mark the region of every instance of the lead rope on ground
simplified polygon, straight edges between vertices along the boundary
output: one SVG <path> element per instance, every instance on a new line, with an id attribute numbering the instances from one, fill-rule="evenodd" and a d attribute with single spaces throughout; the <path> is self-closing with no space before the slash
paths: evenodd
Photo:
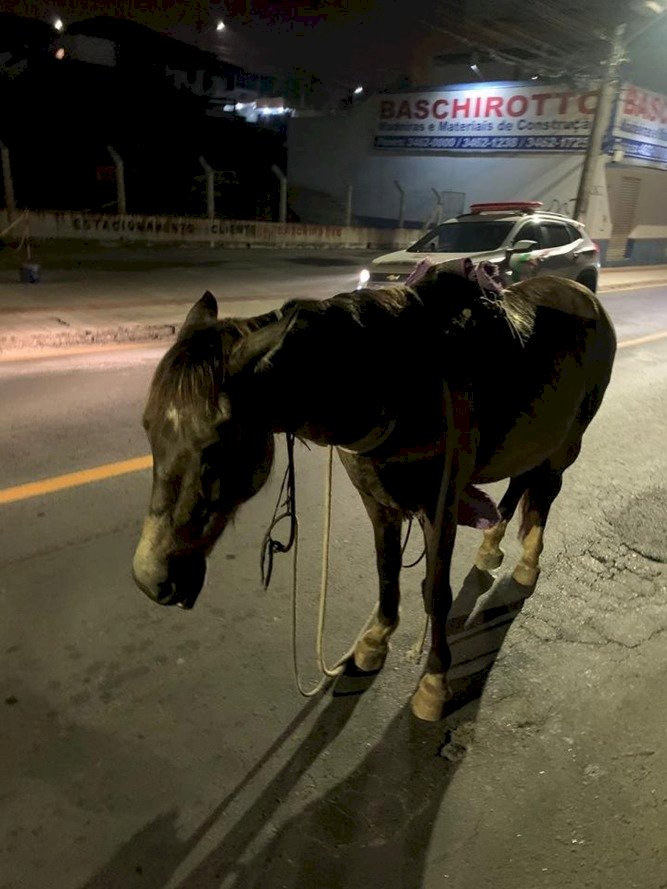
<path id="1" fill-rule="evenodd" d="M 328 579 L 332 501 L 333 447 L 329 445 L 324 477 L 324 521 L 322 547 L 322 556 L 316 639 L 316 661 L 318 668 L 323 675 L 312 689 L 305 689 L 301 681 L 298 665 L 297 643 L 298 567 L 298 521 L 297 519 L 293 560 L 292 607 L 292 644 L 294 675 L 297 688 L 301 695 L 308 698 L 316 696 L 333 680 L 344 672 L 345 666 L 354 653 L 357 643 L 372 623 L 377 613 L 377 608 L 373 609 L 351 646 L 331 667 L 326 664 L 324 653 L 324 634 L 328 593 Z"/>
<path id="2" fill-rule="evenodd" d="M 295 515 L 295 527 L 293 553 L 292 604 L 292 652 L 295 683 L 300 694 L 307 698 L 316 696 L 334 679 L 343 674 L 346 664 L 353 655 L 358 642 L 377 616 L 377 607 L 374 607 L 350 648 L 331 666 L 326 665 L 324 650 L 324 636 L 328 590 L 332 503 L 333 448 L 329 445 L 324 477 L 324 518 L 320 586 L 316 640 L 316 663 L 323 677 L 309 690 L 303 686 L 299 672 L 297 651 L 298 573 L 298 546 L 299 530 L 298 519 Z M 409 655 L 418 663 L 423 650 L 430 620 L 426 614 L 422 633 L 419 639 L 409 651 Z"/>

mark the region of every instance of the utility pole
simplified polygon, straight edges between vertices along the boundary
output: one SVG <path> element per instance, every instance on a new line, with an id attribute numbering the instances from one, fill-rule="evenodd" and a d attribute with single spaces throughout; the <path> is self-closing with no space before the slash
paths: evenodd
<path id="1" fill-rule="evenodd" d="M 603 141 L 610 123 L 611 113 L 618 89 L 618 81 L 620 65 L 624 61 L 626 48 L 624 38 L 626 25 L 622 24 L 616 28 L 605 75 L 601 85 L 586 153 L 583 165 L 573 214 L 576 219 L 585 223 L 598 159 L 604 150 Z"/>

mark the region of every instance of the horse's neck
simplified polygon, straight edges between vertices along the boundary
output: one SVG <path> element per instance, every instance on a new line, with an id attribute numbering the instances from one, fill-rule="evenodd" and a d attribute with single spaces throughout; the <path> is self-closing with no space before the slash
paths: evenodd
<path id="1" fill-rule="evenodd" d="M 272 359 L 270 367 L 263 373 L 264 402 L 268 407 L 274 432 L 289 431 L 318 444 L 346 444 L 363 439 L 385 421 L 390 396 L 388 380 L 377 365 L 377 352 L 371 334 L 360 327 L 353 317 L 341 313 L 333 317 L 322 314 L 306 312 L 308 327 L 287 338 L 284 345 Z"/>

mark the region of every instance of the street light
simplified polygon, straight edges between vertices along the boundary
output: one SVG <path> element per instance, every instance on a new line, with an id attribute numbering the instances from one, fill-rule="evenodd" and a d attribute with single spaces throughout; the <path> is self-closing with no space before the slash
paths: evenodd
<path id="1" fill-rule="evenodd" d="M 354 95 L 359 95 L 363 93 L 364 89 L 362 86 L 357 86 L 354 90 Z"/>
<path id="2" fill-rule="evenodd" d="M 61 32 L 64 30 L 64 24 L 61 18 L 56 18 L 53 23 L 53 26 L 56 31 Z"/>
<path id="3" fill-rule="evenodd" d="M 217 32 L 221 32 L 225 30 L 226 26 L 224 22 L 222 20 L 218 20 L 217 24 L 216 25 L 216 30 Z"/>

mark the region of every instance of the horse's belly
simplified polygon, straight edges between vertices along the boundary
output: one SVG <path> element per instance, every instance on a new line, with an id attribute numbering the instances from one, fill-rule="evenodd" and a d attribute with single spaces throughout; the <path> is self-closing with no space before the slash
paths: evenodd
<path id="1" fill-rule="evenodd" d="M 548 388 L 520 414 L 510 426 L 504 429 L 497 417 L 480 417 L 479 422 L 480 435 L 474 481 L 481 483 L 496 481 L 518 475 L 535 467 L 554 454 L 563 446 L 582 433 L 577 427 L 577 416 L 584 394 L 583 387 L 568 388 Z"/>

